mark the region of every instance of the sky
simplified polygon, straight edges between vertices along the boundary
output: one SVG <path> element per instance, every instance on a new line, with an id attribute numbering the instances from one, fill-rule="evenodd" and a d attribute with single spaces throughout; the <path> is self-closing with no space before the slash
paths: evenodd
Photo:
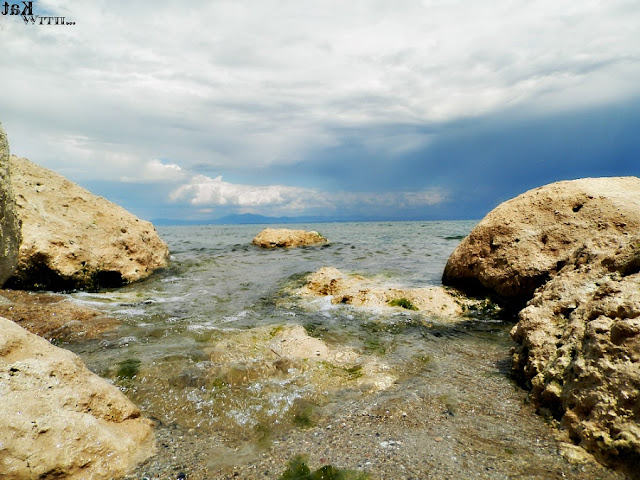
<path id="1" fill-rule="evenodd" d="M 318 216 L 330 219 L 479 219 L 501 202 L 537 186 L 560 180 L 594 176 L 640 175 L 640 0 L 488 0 L 483 2 L 448 0 L 350 0 L 269 0 L 203 1 L 39 0 L 32 3 L 34 15 L 64 17 L 64 26 L 15 15 L 0 15 L 0 119 L 13 152 L 65 176 L 143 218 L 205 222 L 231 214 L 248 213 L 279 217 Z"/>

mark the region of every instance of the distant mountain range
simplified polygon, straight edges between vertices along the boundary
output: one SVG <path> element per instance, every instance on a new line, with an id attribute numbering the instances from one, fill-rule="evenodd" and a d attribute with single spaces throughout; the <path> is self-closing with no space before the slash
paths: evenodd
<path id="1" fill-rule="evenodd" d="M 446 220 L 443 218 L 387 218 L 358 216 L 342 217 L 309 216 L 287 217 L 274 217 L 255 214 L 232 214 L 217 219 L 185 220 L 160 218 L 151 220 L 154 225 L 159 226 L 212 225 L 232 225 L 255 224 L 289 224 L 314 223 L 355 222 L 376 222 L 399 221 L 415 221 Z"/>

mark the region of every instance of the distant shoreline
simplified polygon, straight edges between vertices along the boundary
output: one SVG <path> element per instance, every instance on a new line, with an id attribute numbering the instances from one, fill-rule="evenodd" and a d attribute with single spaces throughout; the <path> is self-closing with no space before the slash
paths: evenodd
<path id="1" fill-rule="evenodd" d="M 318 217 L 272 217 L 257 215 L 248 214 L 244 215 L 236 215 L 226 216 L 218 219 L 198 220 L 156 219 L 151 219 L 151 223 L 156 226 L 196 226 L 219 225 L 266 225 L 289 224 L 312 224 L 335 223 L 372 223 L 425 222 L 458 221 L 474 221 L 479 222 L 481 218 L 432 218 L 428 219 L 420 218 L 395 219 L 381 218 L 348 218 Z"/>

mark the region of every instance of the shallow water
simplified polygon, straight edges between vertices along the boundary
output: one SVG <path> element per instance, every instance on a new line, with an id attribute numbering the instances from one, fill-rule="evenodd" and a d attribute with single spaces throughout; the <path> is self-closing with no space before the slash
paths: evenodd
<path id="1" fill-rule="evenodd" d="M 172 266 L 144 281 L 118 290 L 73 294 L 75 300 L 110 313 L 122 322 L 118 329 L 90 342 L 62 344 L 80 355 L 91 369 L 116 384 L 158 423 L 158 455 L 139 468 L 131 478 L 277 478 L 295 453 L 308 453 L 315 469 L 325 463 L 366 471 L 374 478 L 557 478 L 596 474 L 601 478 L 616 478 L 614 474 L 591 464 L 577 466 L 567 463 L 558 452 L 553 430 L 527 406 L 526 394 L 509 380 L 509 323 L 482 317 L 453 322 L 399 309 L 361 309 L 331 304 L 328 298 L 299 298 L 292 293 L 304 275 L 325 265 L 379 279 L 383 283 L 407 286 L 438 285 L 446 259 L 475 222 L 408 222 L 404 223 L 349 223 L 298 225 L 293 228 L 315 229 L 331 240 L 326 246 L 281 250 L 262 250 L 250 244 L 262 225 L 167 227 L 157 229 L 171 248 Z M 277 350 L 283 332 L 296 325 L 326 344 L 332 360 L 284 359 Z"/>

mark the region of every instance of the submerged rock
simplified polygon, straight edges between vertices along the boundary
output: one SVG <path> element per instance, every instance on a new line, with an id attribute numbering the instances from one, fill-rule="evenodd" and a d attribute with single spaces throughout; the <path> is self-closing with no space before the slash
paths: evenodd
<path id="1" fill-rule="evenodd" d="M 30 332 L 50 340 L 83 340 L 95 338 L 106 332 L 113 330 L 120 324 L 117 320 L 93 308 L 73 302 L 67 295 L 59 294 L 30 292 L 15 290 L 0 290 L 0 316 L 13 321 Z"/>
<path id="2" fill-rule="evenodd" d="M 345 274 L 332 267 L 324 267 L 307 276 L 305 284 L 297 293 L 303 295 L 310 295 L 331 296 L 331 302 L 335 304 L 347 304 L 357 306 L 370 307 L 401 308 L 419 311 L 428 315 L 443 317 L 454 317 L 458 318 L 469 313 L 493 309 L 492 304 L 485 300 L 469 299 L 455 290 L 436 286 L 421 288 L 399 288 L 381 285 L 360 275 L 351 275 Z"/>
<path id="3" fill-rule="evenodd" d="M 447 263 L 443 281 L 458 285 L 489 288 L 521 305 L 528 301 L 511 333 L 517 345 L 513 350 L 513 374 L 531 389 L 531 397 L 541 411 L 558 419 L 574 442 L 586 448 L 603 462 L 629 472 L 640 463 L 640 288 L 640 179 L 634 177 L 586 179 L 556 183 L 530 191 L 504 203 L 488 214 L 454 252 Z"/>
<path id="4" fill-rule="evenodd" d="M 275 327 L 262 327 L 227 335 L 227 338 L 208 350 L 213 367 L 210 374 L 219 378 L 229 384 L 236 385 L 276 376 L 303 379 L 310 387 L 320 391 L 331 390 L 350 385 L 369 390 L 383 390 L 390 387 L 397 378 L 389 370 L 389 366 L 373 356 L 365 354 L 349 347 L 331 346 L 321 339 L 310 336 L 302 325 L 283 325 Z"/>
<path id="5" fill-rule="evenodd" d="M 267 228 L 259 233 L 253 240 L 252 244 L 265 248 L 283 248 L 314 245 L 319 244 L 326 243 L 327 239 L 317 232 L 311 231 L 284 229 L 277 229 Z"/>
<path id="6" fill-rule="evenodd" d="M 75 354 L 52 345 L 45 340 L 28 332 L 9 320 L 0 317 L 0 434 L 0 470 L 4 479 L 56 478 L 82 479 L 119 477 L 127 473 L 137 464 L 154 454 L 154 442 L 151 421 L 141 417 L 140 411 L 117 388 L 88 370 Z"/>
<path id="7" fill-rule="evenodd" d="M 18 260 L 18 252 L 21 239 L 20 228 L 20 224 L 16 212 L 15 200 L 10 180 L 10 175 L 9 146 L 6 135 L 0 123 L 0 234 L 0 286 L 14 273 Z"/>
<path id="8" fill-rule="evenodd" d="M 11 156 L 11 180 L 16 196 L 18 214 L 22 222 L 22 241 L 19 254 L 18 269 L 12 278 L 5 284 L 5 288 L 40 289 L 59 291 L 80 288 L 115 287 L 145 278 L 155 270 L 166 266 L 168 261 L 168 247 L 158 236 L 152 224 L 137 218 L 122 208 L 101 197 L 97 197 L 86 190 L 62 177 L 23 158 Z"/>

